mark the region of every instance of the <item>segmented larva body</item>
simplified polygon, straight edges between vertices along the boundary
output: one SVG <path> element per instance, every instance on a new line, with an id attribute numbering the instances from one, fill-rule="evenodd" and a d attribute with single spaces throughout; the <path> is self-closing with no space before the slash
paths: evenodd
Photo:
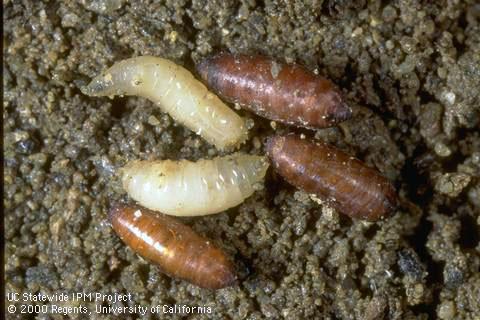
<path id="1" fill-rule="evenodd" d="M 159 265 L 163 272 L 171 276 L 185 280 L 203 288 L 218 289 L 231 285 L 236 279 L 234 267 L 224 253 L 213 245 L 210 240 L 200 236 L 189 227 L 181 223 L 177 219 L 136 206 L 116 206 L 109 211 L 109 218 L 113 228 L 122 240 L 133 250 L 143 257 Z"/>
<path id="2" fill-rule="evenodd" d="M 153 210 L 157 210 L 166 214 L 180 216 L 197 216 L 218 213 L 241 203 L 254 192 L 255 185 L 262 180 L 269 165 L 265 157 L 236 153 L 232 155 L 194 162 L 185 160 L 177 161 L 166 160 L 160 161 L 133 161 L 129 163 L 121 170 L 122 174 L 123 185 L 128 194 L 141 205 Z"/>
<path id="3" fill-rule="evenodd" d="M 351 117 L 352 111 L 343 101 L 341 93 L 331 81 L 315 74 L 296 64 L 283 64 L 263 56 L 236 55 L 225 53 L 221 53 L 206 59 L 197 66 L 198 73 L 210 87 L 227 101 L 237 103 L 261 116 L 269 119 L 299 126 L 320 128 L 332 126 Z"/>
<path id="4" fill-rule="evenodd" d="M 124 60 L 116 63 L 110 68 L 93 79 L 88 86 L 81 89 L 83 93 L 92 96 L 137 95 L 151 100 L 175 120 L 198 134 L 210 143 L 221 149 L 235 146 L 245 141 L 247 137 L 247 129 L 244 120 L 222 102 L 216 95 L 212 93 L 186 69 L 168 60 L 156 57 L 142 56 Z"/>
<path id="5" fill-rule="evenodd" d="M 275 168 L 288 182 L 297 187 L 324 199 L 332 201 L 333 205 L 341 212 L 351 217 L 372 221 L 377 220 L 387 215 L 395 209 L 397 200 L 395 189 L 389 181 L 372 168 L 367 167 L 364 163 L 329 145 L 310 142 L 293 135 L 270 137 L 267 142 L 267 151 Z"/>

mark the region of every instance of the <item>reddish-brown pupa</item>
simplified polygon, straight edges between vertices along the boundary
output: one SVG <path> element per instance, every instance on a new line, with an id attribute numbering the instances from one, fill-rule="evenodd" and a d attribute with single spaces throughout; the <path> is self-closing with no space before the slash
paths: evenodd
<path id="1" fill-rule="evenodd" d="M 235 55 L 227 53 L 221 53 L 206 59 L 199 64 L 197 68 L 200 75 L 212 89 L 229 102 L 237 103 L 268 119 L 305 127 L 330 127 L 351 117 L 352 111 L 343 101 L 341 93 L 331 81 L 315 74 L 296 64 L 283 64 L 263 56 Z"/>
<path id="2" fill-rule="evenodd" d="M 164 273 L 188 281 L 200 287 L 212 289 L 219 289 L 233 284 L 236 279 L 233 265 L 222 251 L 217 248 L 207 239 L 198 235 L 189 227 L 181 223 L 177 219 L 136 206 L 118 206 L 112 208 L 109 213 L 109 218 L 114 230 L 127 245 L 143 257 L 159 265 Z"/>
<path id="3" fill-rule="evenodd" d="M 306 191 L 327 200 L 331 200 L 336 208 L 341 212 L 351 217 L 374 221 L 385 216 L 396 208 L 396 192 L 391 183 L 374 169 L 367 167 L 364 163 L 329 145 L 309 142 L 294 135 L 270 137 L 267 142 L 267 151 L 277 171 L 290 183 Z"/>

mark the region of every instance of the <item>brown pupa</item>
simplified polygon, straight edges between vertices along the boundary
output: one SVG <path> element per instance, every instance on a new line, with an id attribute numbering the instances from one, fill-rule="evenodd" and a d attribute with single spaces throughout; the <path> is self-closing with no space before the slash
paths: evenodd
<path id="1" fill-rule="evenodd" d="M 138 206 L 128 206 L 116 205 L 109 211 L 109 219 L 114 230 L 129 247 L 143 257 L 159 265 L 163 272 L 173 277 L 182 279 L 203 288 L 218 289 L 232 285 L 236 278 L 233 265 L 222 251 L 217 248 L 207 239 L 200 236 L 189 227 L 183 224 L 176 219 Z"/>
<path id="2" fill-rule="evenodd" d="M 311 128 L 320 128 L 333 126 L 351 117 L 352 111 L 343 101 L 341 93 L 330 80 L 317 75 L 297 64 L 285 64 L 277 62 L 268 57 L 256 55 L 235 55 L 224 52 L 205 59 L 197 67 L 198 72 L 208 86 L 229 102 L 237 103 L 265 118 L 289 124 Z"/>
<path id="3" fill-rule="evenodd" d="M 373 221 L 383 218 L 395 209 L 397 200 L 396 192 L 392 184 L 377 171 L 366 166 L 365 164 L 332 146 L 320 143 L 313 143 L 294 135 L 276 136 L 268 138 L 266 148 L 275 168 L 288 182 L 297 187 L 331 202 L 339 211 L 353 218 L 358 218 Z"/>

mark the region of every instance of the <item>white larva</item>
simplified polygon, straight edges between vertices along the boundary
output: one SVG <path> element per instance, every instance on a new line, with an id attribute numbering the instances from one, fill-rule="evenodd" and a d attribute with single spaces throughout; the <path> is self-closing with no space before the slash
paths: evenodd
<path id="1" fill-rule="evenodd" d="M 247 130 L 245 121 L 219 99 L 216 95 L 212 93 L 186 69 L 168 60 L 150 56 L 142 56 L 124 60 L 116 63 L 110 68 L 93 79 L 88 86 L 81 89 L 83 93 L 92 96 L 137 95 L 148 99 L 155 103 L 165 112 L 169 113 L 172 118 L 203 137 L 206 141 L 221 149 L 233 147 L 245 141 L 247 137 Z"/>
<path id="2" fill-rule="evenodd" d="M 185 160 L 175 161 L 168 160 L 154 161 L 131 161 L 121 171 L 123 186 L 129 195 L 141 205 L 150 209 L 159 211 L 166 214 L 178 216 L 199 216 L 217 213 L 240 204 L 246 198 L 253 194 L 255 184 L 260 183 L 263 179 L 269 165 L 265 157 L 236 153 L 232 155 L 194 162 Z"/>

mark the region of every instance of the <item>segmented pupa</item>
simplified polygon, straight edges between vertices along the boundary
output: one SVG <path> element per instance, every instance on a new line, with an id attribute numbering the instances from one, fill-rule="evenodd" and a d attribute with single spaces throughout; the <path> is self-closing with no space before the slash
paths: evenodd
<path id="1" fill-rule="evenodd" d="M 333 126 L 350 118 L 352 114 L 350 107 L 345 103 L 340 90 L 329 80 L 313 73 L 297 64 L 286 64 L 278 62 L 268 57 L 257 55 L 230 54 L 223 52 L 207 58 L 197 65 L 198 73 L 209 86 L 213 90 L 227 101 L 239 104 L 265 118 L 289 124 L 311 128 L 321 128 Z"/>
<path id="2" fill-rule="evenodd" d="M 109 212 L 109 219 L 114 230 L 129 247 L 143 257 L 159 265 L 164 272 L 174 277 L 183 279 L 204 288 L 219 289 L 233 284 L 236 278 L 234 266 L 225 254 L 208 239 L 201 236 L 177 219 L 136 206 L 115 205 Z"/>
<path id="3" fill-rule="evenodd" d="M 168 113 L 175 120 L 198 134 L 208 142 L 220 149 L 224 149 L 235 146 L 245 141 L 247 137 L 247 129 L 244 120 L 222 102 L 216 95 L 212 93 L 186 69 L 168 60 L 150 56 L 142 56 L 124 60 L 116 63 L 103 73 L 94 78 L 86 87 L 82 88 L 82 93 L 93 96 L 136 95 L 147 98 L 159 106 L 163 111 Z"/>
<path id="4" fill-rule="evenodd" d="M 395 189 L 391 183 L 377 171 L 367 166 L 357 159 L 330 145 L 308 141 L 292 134 L 284 136 L 273 136 L 268 139 L 266 149 L 275 169 L 291 184 L 331 202 L 339 211 L 351 217 L 374 221 L 378 220 L 392 213 L 396 207 L 397 198 Z"/>
<path id="5" fill-rule="evenodd" d="M 265 157 L 236 153 L 232 155 L 194 162 L 185 160 L 175 161 L 168 160 L 156 161 L 133 161 L 129 163 L 121 170 L 123 187 L 131 197 L 144 207 L 170 215 L 183 216 L 197 216 L 217 213 L 240 204 L 255 191 L 255 187 L 263 178 L 269 165 Z"/>

